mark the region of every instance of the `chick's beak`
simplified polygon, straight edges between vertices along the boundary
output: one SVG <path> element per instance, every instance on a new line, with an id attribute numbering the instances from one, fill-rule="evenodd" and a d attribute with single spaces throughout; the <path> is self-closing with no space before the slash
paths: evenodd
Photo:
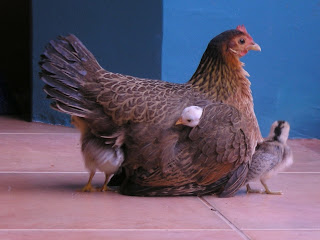
<path id="1" fill-rule="evenodd" d="M 175 124 L 176 125 L 178 125 L 183 124 L 182 119 L 183 118 L 179 118 Z"/>
<path id="2" fill-rule="evenodd" d="M 261 51 L 261 47 L 256 43 L 251 44 L 253 45 L 249 45 L 248 50 Z"/>

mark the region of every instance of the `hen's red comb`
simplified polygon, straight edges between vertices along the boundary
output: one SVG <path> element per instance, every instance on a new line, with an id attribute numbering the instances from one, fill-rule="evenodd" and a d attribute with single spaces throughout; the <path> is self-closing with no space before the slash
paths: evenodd
<path id="1" fill-rule="evenodd" d="M 244 33 L 247 33 L 248 35 L 248 33 L 244 25 L 238 25 L 236 29 Z"/>

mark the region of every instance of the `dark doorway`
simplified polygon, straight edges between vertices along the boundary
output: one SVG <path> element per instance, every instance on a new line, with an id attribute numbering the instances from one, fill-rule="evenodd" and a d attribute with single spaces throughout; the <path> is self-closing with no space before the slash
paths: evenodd
<path id="1" fill-rule="evenodd" d="M 14 115 L 22 119 L 30 121 L 31 119 L 31 37 L 31 9 L 29 0 L 18 1 L 6 0 L 1 0 L 0 5 L 1 10 L 0 19 L 1 34 L 0 41 L 1 45 L 0 72 L 0 115 Z"/>

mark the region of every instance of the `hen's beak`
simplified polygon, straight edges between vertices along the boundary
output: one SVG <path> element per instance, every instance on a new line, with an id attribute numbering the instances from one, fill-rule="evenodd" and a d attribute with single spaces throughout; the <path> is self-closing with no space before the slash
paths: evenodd
<path id="1" fill-rule="evenodd" d="M 248 50 L 261 51 L 261 47 L 256 43 L 254 43 L 248 47 Z"/>
<path id="2" fill-rule="evenodd" d="M 182 119 L 181 117 L 180 117 L 175 124 L 176 125 L 178 125 L 183 124 Z"/>

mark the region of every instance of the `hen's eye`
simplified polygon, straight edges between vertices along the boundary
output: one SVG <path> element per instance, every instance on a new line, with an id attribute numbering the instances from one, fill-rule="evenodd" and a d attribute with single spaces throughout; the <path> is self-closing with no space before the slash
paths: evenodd
<path id="1" fill-rule="evenodd" d="M 240 44 L 244 44 L 245 43 L 245 39 L 241 38 L 239 41 Z"/>

